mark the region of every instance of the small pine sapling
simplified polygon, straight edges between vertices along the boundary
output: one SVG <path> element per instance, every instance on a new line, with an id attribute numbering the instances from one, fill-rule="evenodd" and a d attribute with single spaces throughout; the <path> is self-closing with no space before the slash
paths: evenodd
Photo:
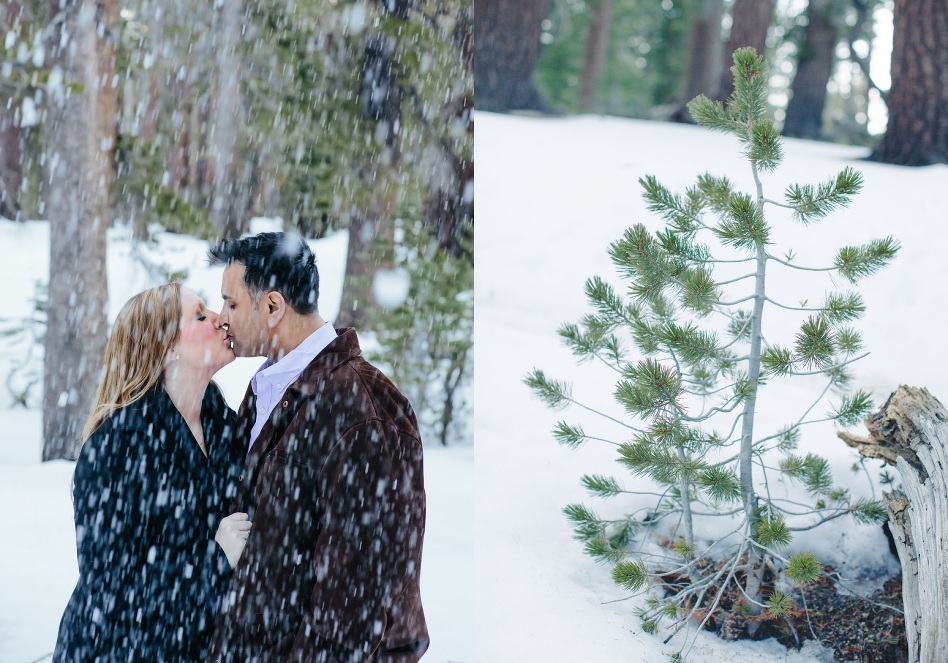
<path id="1" fill-rule="evenodd" d="M 850 364 L 865 356 L 860 335 L 852 325 L 864 312 L 863 300 L 856 292 L 830 292 L 818 306 L 792 306 L 774 299 L 768 291 L 768 268 L 823 272 L 852 284 L 888 265 L 900 248 L 892 237 L 838 249 L 833 265 L 818 268 L 796 265 L 791 254 L 777 255 L 765 209 L 773 206 L 790 210 L 795 221 L 808 226 L 847 204 L 862 186 L 861 174 L 848 167 L 823 184 L 789 186 L 782 203 L 765 197 L 761 175 L 777 168 L 782 158 L 781 137 L 766 113 L 768 66 L 752 48 L 743 48 L 734 53 L 735 90 L 725 105 L 699 96 L 688 105 L 697 123 L 738 137 L 752 172 L 756 190 L 749 194 L 738 191 L 728 178 L 704 174 L 682 194 L 673 193 L 651 175 L 640 179 L 648 209 L 662 218 L 665 227 L 654 233 L 637 224 L 610 246 L 610 258 L 628 287 L 626 299 L 601 277 L 589 278 L 584 289 L 594 312 L 558 329 L 564 343 L 582 360 L 600 360 L 617 374 L 614 397 L 631 419 L 617 422 L 633 433 L 632 439 L 616 443 L 619 461 L 634 477 L 651 479 L 658 491 L 627 491 L 616 478 L 592 474 L 581 481 L 592 496 L 608 498 L 628 493 L 658 497 L 646 514 L 605 520 L 584 505 L 572 504 L 563 510 L 589 555 L 612 566 L 614 582 L 632 592 L 647 591 L 657 582 L 665 588 L 662 600 L 650 595 L 641 610 L 644 630 L 654 632 L 670 621 L 670 639 L 694 617 L 706 624 L 729 590 L 739 595 L 751 635 L 762 618 L 784 618 L 795 606 L 791 595 L 763 586 L 766 568 L 794 583 L 808 584 L 822 572 L 819 560 L 810 552 L 782 556 L 795 531 L 810 529 L 847 514 L 863 523 L 883 521 L 886 513 L 881 501 L 852 498 L 847 490 L 835 488 L 828 461 L 813 453 L 795 454 L 803 427 L 832 420 L 839 428 L 858 424 L 872 409 L 869 393 L 851 389 Z M 776 432 L 762 434 L 754 427 L 759 396 L 769 381 L 801 375 L 818 376 L 825 382 L 808 408 Z M 596 412 L 573 397 L 570 385 L 535 369 L 523 381 L 553 409 L 576 404 Z M 763 314 L 773 307 L 800 312 L 804 318 L 791 345 L 768 344 Z M 695 537 L 695 520 L 716 517 L 732 518 L 733 531 L 702 547 Z M 633 543 L 669 516 L 678 521 L 661 552 Z M 777 475 L 803 487 L 812 501 L 803 505 L 770 495 Z M 563 420 L 552 431 L 557 441 L 574 448 L 596 437 Z M 735 278 L 720 278 L 717 272 L 742 266 L 750 268 Z M 638 351 L 634 356 L 623 345 L 629 337 Z M 822 417 L 813 410 L 833 400 Z"/>

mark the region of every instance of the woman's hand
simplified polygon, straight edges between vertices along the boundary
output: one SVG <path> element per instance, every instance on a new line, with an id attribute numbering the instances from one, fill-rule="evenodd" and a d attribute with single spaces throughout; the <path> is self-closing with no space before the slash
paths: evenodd
<path id="1" fill-rule="evenodd" d="M 214 539 L 222 548 L 232 569 L 235 568 L 247 542 L 252 524 L 247 513 L 236 512 L 222 519 Z"/>

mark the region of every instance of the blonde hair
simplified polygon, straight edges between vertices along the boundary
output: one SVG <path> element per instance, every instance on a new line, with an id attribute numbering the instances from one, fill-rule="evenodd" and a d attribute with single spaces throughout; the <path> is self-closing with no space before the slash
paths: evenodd
<path id="1" fill-rule="evenodd" d="M 94 405 L 83 429 L 82 440 L 86 441 L 111 413 L 137 401 L 162 380 L 166 360 L 178 338 L 181 318 L 181 286 L 176 282 L 146 290 L 133 296 L 122 308 L 114 324 L 106 346 L 103 377 L 98 389 Z"/>

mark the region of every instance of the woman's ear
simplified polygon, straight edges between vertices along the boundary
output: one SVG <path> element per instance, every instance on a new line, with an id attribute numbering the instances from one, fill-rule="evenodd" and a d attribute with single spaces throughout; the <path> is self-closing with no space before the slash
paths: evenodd
<path id="1" fill-rule="evenodd" d="M 267 307 L 267 324 L 270 329 L 275 328 L 282 320 L 286 312 L 286 303 L 282 295 L 276 291 L 270 291 L 265 298 L 265 303 Z"/>

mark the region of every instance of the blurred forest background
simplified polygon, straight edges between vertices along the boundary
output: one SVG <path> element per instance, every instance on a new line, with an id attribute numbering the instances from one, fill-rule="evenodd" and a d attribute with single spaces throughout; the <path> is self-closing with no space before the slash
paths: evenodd
<path id="1" fill-rule="evenodd" d="M 475 108 L 499 112 L 525 110 L 553 113 L 595 113 L 660 120 L 691 121 L 683 105 L 699 94 L 723 101 L 731 91 L 730 56 L 738 47 L 751 46 L 767 56 L 771 69 L 771 105 L 775 120 L 786 136 L 865 145 L 873 148 L 872 158 L 889 163 L 918 166 L 948 161 L 948 4 L 943 0 L 481 0 L 475 6 Z"/>
<path id="2" fill-rule="evenodd" d="M 473 377 L 473 12 L 471 0 L 218 0 L 209 3 L 192 0 L 6 0 L 0 7 L 0 216 L 15 220 L 49 219 L 52 267 L 46 295 L 36 305 L 44 324 L 44 460 L 71 456 L 98 379 L 106 336 L 105 231 L 115 223 L 131 225 L 136 241 L 147 242 L 154 226 L 207 239 L 241 236 L 254 216 L 282 217 L 285 229 L 315 239 L 340 229 L 350 233 L 342 307 L 335 324 L 375 332 L 387 370 L 425 416 L 430 434 L 446 444 L 460 394 Z M 373 282 L 381 272 L 407 292 L 400 307 L 379 307 Z"/>

